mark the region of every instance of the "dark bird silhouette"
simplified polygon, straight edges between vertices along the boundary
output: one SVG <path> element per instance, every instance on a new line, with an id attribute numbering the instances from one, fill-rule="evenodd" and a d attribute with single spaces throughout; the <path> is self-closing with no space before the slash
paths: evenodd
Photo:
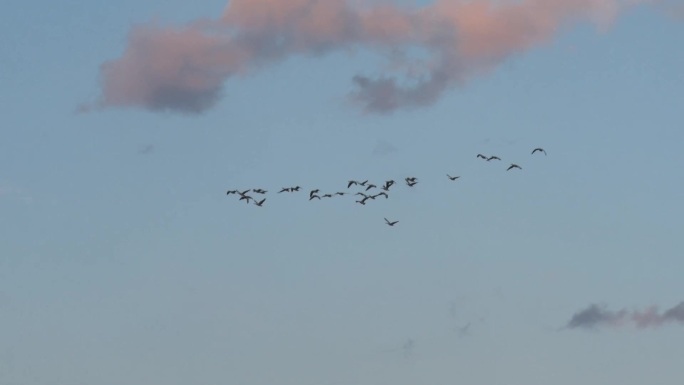
<path id="1" fill-rule="evenodd" d="M 522 168 L 516 164 L 512 164 L 508 167 L 507 171 L 508 171 L 515 168 L 523 170 L 522 169 Z"/>
<path id="2" fill-rule="evenodd" d="M 266 198 L 262 199 L 262 200 L 257 202 L 255 199 L 255 205 L 260 206 L 258 207 L 262 207 L 263 203 L 265 202 Z"/>
<path id="3" fill-rule="evenodd" d="M 263 194 L 267 193 L 267 191 L 262 189 L 253 189 L 252 191 L 259 194 Z"/>
<path id="4" fill-rule="evenodd" d="M 391 222 L 386 218 L 384 218 L 384 219 L 389 226 L 393 226 L 399 222 L 400 221 L 395 221 Z"/>
<path id="5" fill-rule="evenodd" d="M 342 196 L 346 194 L 345 192 L 338 192 L 334 194 L 337 195 Z"/>
<path id="6" fill-rule="evenodd" d="M 353 185 L 357 185 L 358 183 L 357 181 L 352 180 L 348 181 L 347 189 L 348 188 L 349 188 Z"/>
<path id="7" fill-rule="evenodd" d="M 357 203 L 362 204 L 360 205 L 365 205 L 365 202 L 367 198 L 364 198 L 361 200 L 354 201 Z"/>
<path id="8" fill-rule="evenodd" d="M 236 190 L 230 190 L 225 194 L 229 195 L 233 194 L 237 194 L 239 192 Z"/>
<path id="9" fill-rule="evenodd" d="M 487 161 L 496 160 L 502 160 L 498 157 L 496 156 L 492 156 L 488 158 Z"/>
<path id="10" fill-rule="evenodd" d="M 308 200 L 311 200 L 315 198 L 319 199 L 320 201 L 321 197 L 320 196 L 313 194 L 311 196 L 310 194 L 310 199 Z"/>
<path id="11" fill-rule="evenodd" d="M 447 177 L 451 180 L 453 181 L 459 178 L 461 177 L 459 176 L 457 176 L 453 177 L 448 174 L 447 173 Z"/>
<path id="12" fill-rule="evenodd" d="M 387 191 L 389 191 L 389 188 L 396 182 L 393 180 L 387 180 L 383 186 L 382 185 L 382 190 Z"/>
<path id="13" fill-rule="evenodd" d="M 361 186 L 366 186 L 366 183 L 368 183 L 368 180 L 365 180 L 365 181 L 358 183 L 357 184 Z"/>
<path id="14" fill-rule="evenodd" d="M 237 193 L 242 196 L 245 196 L 246 193 L 252 190 L 249 189 L 242 192 L 240 192 L 238 191 Z"/>
<path id="15" fill-rule="evenodd" d="M 476 158 L 477 156 L 477 158 L 481 158 L 485 160 L 489 159 L 485 156 L 481 154 L 477 154 Z"/>
<path id="16" fill-rule="evenodd" d="M 310 199 L 315 194 L 319 192 L 319 189 L 314 189 L 316 190 L 312 190 L 310 193 Z"/>
<path id="17" fill-rule="evenodd" d="M 385 192 L 381 192 L 379 193 L 370 197 L 373 199 L 374 199 L 382 195 L 384 195 L 386 199 L 388 198 L 388 194 L 385 193 Z"/>
<path id="18" fill-rule="evenodd" d="M 531 154 L 535 154 L 533 153 L 540 151 L 538 152 L 542 152 L 546 155 L 547 155 L 545 150 L 542 148 L 535 148 L 532 152 Z"/>
<path id="19" fill-rule="evenodd" d="M 360 195 L 364 197 L 364 198 L 369 197 L 369 196 L 362 192 L 358 192 L 354 195 Z"/>
<path id="20" fill-rule="evenodd" d="M 279 192 L 279 193 L 286 192 L 290 192 L 292 191 L 291 188 L 282 188 Z"/>
<path id="21" fill-rule="evenodd" d="M 245 200 L 247 204 L 248 202 L 249 204 L 250 199 L 254 199 L 252 197 L 245 195 L 242 196 L 238 199 L 241 200 Z"/>
<path id="22" fill-rule="evenodd" d="M 410 187 L 416 186 L 415 185 L 419 182 L 414 181 L 407 181 L 407 185 Z"/>
<path id="23" fill-rule="evenodd" d="M 369 184 L 369 186 L 368 184 L 365 191 L 367 191 L 372 188 L 376 188 L 377 186 L 373 184 Z"/>
<path id="24" fill-rule="evenodd" d="M 323 197 L 326 198 L 331 198 L 334 196 L 331 194 L 324 194 Z"/>

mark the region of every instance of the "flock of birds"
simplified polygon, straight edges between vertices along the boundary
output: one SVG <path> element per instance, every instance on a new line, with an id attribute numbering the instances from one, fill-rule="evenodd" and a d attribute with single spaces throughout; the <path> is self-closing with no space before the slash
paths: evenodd
<path id="1" fill-rule="evenodd" d="M 320 194 L 320 189 L 314 189 L 309 192 L 309 200 L 330 198 L 347 195 L 360 196 L 354 203 L 365 205 L 368 200 L 374 200 L 382 196 L 387 200 L 389 197 L 390 188 L 397 183 L 393 180 L 386 180 L 380 187 L 366 180 L 362 181 L 352 180 L 347 181 L 347 190 L 354 186 L 360 187 L 360 191 L 354 193 L 346 191 L 340 191 L 333 193 Z M 269 191 L 259 188 L 254 189 L 240 190 L 228 190 L 226 195 L 237 195 L 240 201 L 245 201 L 248 205 L 250 202 L 259 207 L 263 207 L 267 199 L 263 196 Z M 278 193 L 293 193 L 301 191 L 301 186 L 296 186 L 292 187 L 283 187 Z M 418 182 L 418 178 L 414 177 L 407 177 L 403 180 L 408 187 L 414 187 Z M 486 156 L 482 154 L 477 154 L 476 158 L 485 160 L 487 162 L 495 160 L 502 161 L 498 156 Z M 400 221 L 396 220 L 391 221 L 386 218 L 384 218 L 386 224 L 391 227 L 395 226 Z M 517 169 L 522 170 L 522 167 L 512 162 L 506 171 Z M 531 154 L 533 155 L 538 152 L 546 155 L 546 151 L 539 147 L 532 150 Z M 452 181 L 458 180 L 461 176 L 453 176 L 446 174 L 447 178 Z M 248 195 L 251 192 L 258 195 L 258 199 L 256 196 Z"/>

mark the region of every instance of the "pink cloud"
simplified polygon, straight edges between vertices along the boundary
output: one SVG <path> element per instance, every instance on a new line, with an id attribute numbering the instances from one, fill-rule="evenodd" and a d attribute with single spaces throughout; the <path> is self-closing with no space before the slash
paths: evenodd
<path id="1" fill-rule="evenodd" d="M 356 90 L 349 96 L 369 112 L 390 112 L 396 109 L 422 107 L 435 102 L 449 89 L 462 84 L 473 76 L 495 67 L 509 57 L 550 41 L 562 27 L 580 21 L 590 21 L 605 29 L 629 2 L 618 0 L 439 0 L 427 6 L 409 8 L 386 3 L 334 0 L 232 0 L 219 18 L 197 21 L 181 27 L 150 25 L 138 25 L 131 30 L 125 52 L 118 58 L 104 63 L 101 67 L 102 95 L 96 103 L 80 107 L 82 111 L 104 107 L 140 107 L 152 110 L 169 110 L 190 113 L 200 113 L 213 107 L 223 95 L 224 84 L 229 78 L 261 69 L 293 55 L 318 55 L 351 48 L 364 48 L 392 58 L 394 70 L 385 70 L 378 78 L 359 74 L 352 78 Z M 417 47 L 427 53 L 427 58 L 414 58 L 404 52 Z M 400 68 L 411 69 L 397 73 Z"/>

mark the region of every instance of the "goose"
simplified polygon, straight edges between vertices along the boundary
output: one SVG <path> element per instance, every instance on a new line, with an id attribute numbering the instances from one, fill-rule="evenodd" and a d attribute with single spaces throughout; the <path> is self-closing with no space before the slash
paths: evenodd
<path id="1" fill-rule="evenodd" d="M 383 219 L 386 221 L 387 225 L 392 226 L 393 226 L 399 222 L 400 221 L 395 221 L 391 222 L 386 218 Z"/>
<path id="2" fill-rule="evenodd" d="M 523 170 L 522 169 L 522 168 L 516 164 L 512 164 L 508 167 L 507 171 L 508 171 L 515 168 Z"/>
<path id="3" fill-rule="evenodd" d="M 542 148 L 535 148 L 532 152 L 531 154 L 535 154 L 535 152 L 543 152 L 545 156 L 546 155 L 547 155 L 545 150 Z"/>

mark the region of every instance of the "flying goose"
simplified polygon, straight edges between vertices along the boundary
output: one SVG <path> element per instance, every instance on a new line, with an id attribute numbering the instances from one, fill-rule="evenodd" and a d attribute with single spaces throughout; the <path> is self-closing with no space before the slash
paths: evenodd
<path id="1" fill-rule="evenodd" d="M 544 153 L 544 155 L 547 155 L 545 150 L 542 148 L 535 148 L 532 152 L 531 154 L 533 154 L 538 151 Z"/>
<path id="2" fill-rule="evenodd" d="M 507 171 L 508 171 L 515 168 L 523 170 L 522 169 L 522 168 L 516 164 L 512 164 L 508 167 Z"/>
<path id="3" fill-rule="evenodd" d="M 395 221 L 391 222 L 386 218 L 384 218 L 386 222 L 389 226 L 393 226 L 399 222 L 400 221 Z"/>

